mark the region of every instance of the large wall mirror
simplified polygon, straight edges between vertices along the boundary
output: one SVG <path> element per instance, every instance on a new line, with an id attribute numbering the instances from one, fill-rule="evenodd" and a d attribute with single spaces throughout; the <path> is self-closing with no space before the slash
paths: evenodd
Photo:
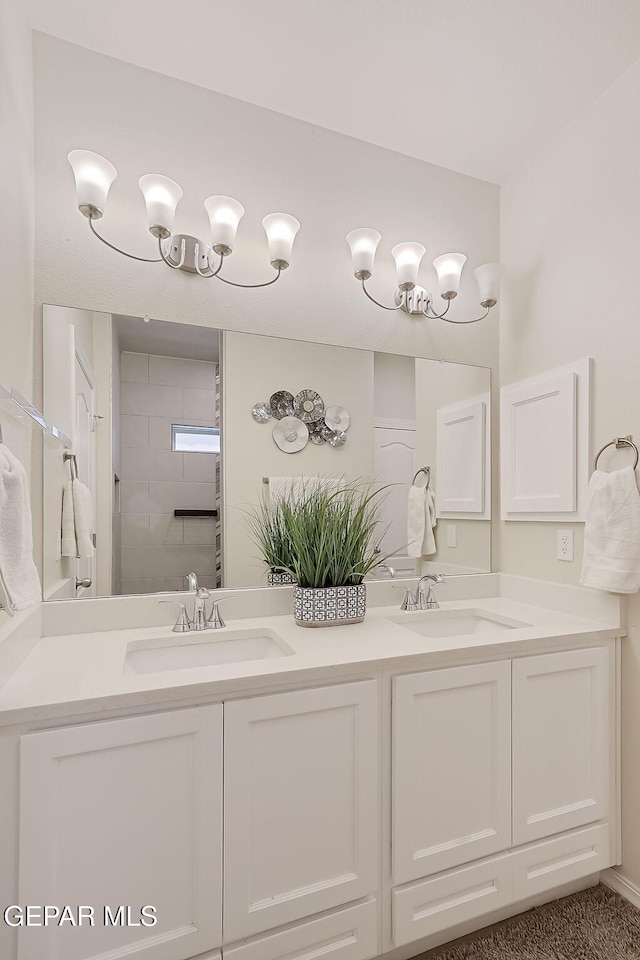
<path id="1" fill-rule="evenodd" d="M 366 479 L 390 485 L 383 506 L 385 534 L 380 551 L 394 554 L 376 577 L 407 576 L 435 570 L 451 575 L 491 570 L 491 382 L 488 368 L 104 313 L 54 306 L 43 307 L 43 401 L 45 416 L 68 436 L 70 447 L 47 441 L 44 454 L 43 573 L 45 599 L 55 599 L 153 593 L 186 589 L 186 574 L 196 572 L 200 585 L 224 588 L 266 584 L 265 571 L 249 534 L 246 513 L 261 499 L 303 478 Z M 413 479 L 420 486 L 428 482 L 435 497 L 437 519 L 431 551 L 416 557 L 407 548 L 407 503 Z M 83 519 L 94 547 L 75 557 L 63 516 L 63 493 L 75 474 L 91 493 L 89 515 Z M 297 417 L 310 416 L 306 431 L 297 431 L 281 418 L 290 413 L 291 398 L 298 398 Z M 281 408 L 269 402 L 280 393 Z"/>

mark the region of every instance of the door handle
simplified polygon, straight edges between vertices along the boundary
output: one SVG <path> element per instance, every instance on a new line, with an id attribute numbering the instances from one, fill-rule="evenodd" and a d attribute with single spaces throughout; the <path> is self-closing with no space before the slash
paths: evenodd
<path id="1" fill-rule="evenodd" d="M 88 588 L 92 586 L 92 582 L 91 578 L 87 578 L 81 579 L 76 578 L 76 591 L 81 587 Z"/>

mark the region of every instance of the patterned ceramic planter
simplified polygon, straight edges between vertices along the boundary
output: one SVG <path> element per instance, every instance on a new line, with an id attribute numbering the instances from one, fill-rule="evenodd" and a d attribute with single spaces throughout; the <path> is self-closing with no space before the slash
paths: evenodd
<path id="1" fill-rule="evenodd" d="M 364 618 L 366 610 L 366 588 L 364 584 L 347 586 L 319 588 L 294 587 L 294 618 L 298 625 L 310 627 L 319 627 L 361 622 Z"/>
<path id="2" fill-rule="evenodd" d="M 267 575 L 267 583 L 269 586 L 278 585 L 294 585 L 296 582 L 295 578 L 290 574 L 285 572 L 279 572 L 270 570 Z"/>

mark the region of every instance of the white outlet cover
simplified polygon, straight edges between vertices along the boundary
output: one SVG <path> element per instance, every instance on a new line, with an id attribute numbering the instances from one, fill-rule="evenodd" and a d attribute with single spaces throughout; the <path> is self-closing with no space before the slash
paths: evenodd
<path id="1" fill-rule="evenodd" d="M 573 529 L 557 530 L 557 560 L 566 561 L 572 562 L 574 559 L 574 538 Z"/>
<path id="2" fill-rule="evenodd" d="M 457 530 L 455 524 L 447 524 L 447 546 L 451 548 L 457 548 Z"/>

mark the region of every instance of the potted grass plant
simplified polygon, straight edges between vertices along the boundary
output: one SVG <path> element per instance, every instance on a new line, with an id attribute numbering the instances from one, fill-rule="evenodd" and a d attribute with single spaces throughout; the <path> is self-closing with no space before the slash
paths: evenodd
<path id="1" fill-rule="evenodd" d="M 294 618 L 299 625 L 314 627 L 360 622 L 364 619 L 366 608 L 366 587 L 363 580 L 371 570 L 386 559 L 380 555 L 378 544 L 384 532 L 379 517 L 383 488 L 375 489 L 367 482 L 360 481 L 337 488 L 320 482 L 295 499 L 291 498 L 280 500 L 277 510 L 291 553 L 287 569 L 294 579 Z"/>
<path id="2" fill-rule="evenodd" d="M 272 504 L 267 498 L 262 498 L 257 506 L 247 514 L 250 533 L 260 552 L 267 569 L 267 582 L 269 586 L 280 585 L 290 585 L 295 583 L 295 577 L 291 572 L 293 561 L 292 546 L 285 523 L 282 507 L 284 500 L 281 499 Z"/>

